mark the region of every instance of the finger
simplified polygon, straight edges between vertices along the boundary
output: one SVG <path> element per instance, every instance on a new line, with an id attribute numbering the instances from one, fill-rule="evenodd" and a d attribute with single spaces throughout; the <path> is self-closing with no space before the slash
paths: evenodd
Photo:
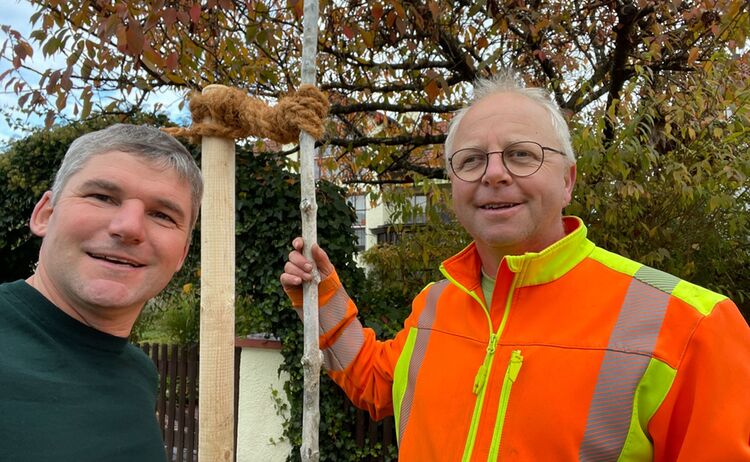
<path id="1" fill-rule="evenodd" d="M 303 238 L 298 236 L 299 237 L 294 238 L 292 243 L 292 247 L 296 250 L 301 252 L 304 246 L 304 242 Z"/>
<path id="2" fill-rule="evenodd" d="M 298 267 L 301 271 L 308 272 L 312 272 L 312 265 L 308 259 L 301 253 L 296 250 L 289 253 L 288 259 L 288 264 L 290 263 L 293 265 Z"/>
<path id="3" fill-rule="evenodd" d="M 308 262 L 307 264 L 310 269 L 311 270 L 307 270 L 302 266 L 290 261 L 285 264 L 284 269 L 284 273 L 294 277 L 299 278 L 303 281 L 307 281 L 312 280 L 312 275 L 311 271 L 312 267 Z"/>
<path id="4" fill-rule="evenodd" d="M 300 277 L 287 273 L 283 273 L 280 277 L 280 281 L 283 288 L 289 290 L 297 288 L 301 285 L 303 281 Z"/>

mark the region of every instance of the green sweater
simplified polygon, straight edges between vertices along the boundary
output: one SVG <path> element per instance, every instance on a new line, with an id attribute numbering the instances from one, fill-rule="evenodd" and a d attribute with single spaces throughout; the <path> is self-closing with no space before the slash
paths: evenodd
<path id="1" fill-rule="evenodd" d="M 142 351 L 122 338 L 109 335 L 89 327 L 71 318 L 24 281 L 0 284 L 0 460 L 31 462 L 53 461 L 58 462 L 146 462 L 166 460 L 163 442 L 155 414 L 155 406 L 158 376 L 152 362 Z"/>

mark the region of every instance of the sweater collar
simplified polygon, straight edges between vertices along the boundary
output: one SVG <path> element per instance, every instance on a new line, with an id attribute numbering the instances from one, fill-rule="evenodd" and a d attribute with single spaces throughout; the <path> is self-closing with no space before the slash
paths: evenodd
<path id="1" fill-rule="evenodd" d="M 19 303 L 19 309 L 26 310 L 26 316 L 34 318 L 37 323 L 61 341 L 69 342 L 73 345 L 87 346 L 100 351 L 121 352 L 128 344 L 128 339 L 111 335 L 88 326 L 73 318 L 64 312 L 33 287 L 23 280 L 8 284 Z"/>
<path id="2" fill-rule="evenodd" d="M 521 287 L 542 284 L 558 279 L 583 260 L 596 247 L 587 237 L 587 229 L 580 218 L 572 216 L 565 216 L 563 220 L 566 236 L 539 252 L 528 252 L 522 255 L 509 255 L 502 259 L 496 278 L 504 277 L 506 272 L 519 275 L 515 287 Z M 460 252 L 442 263 L 440 268 L 445 276 L 470 290 L 476 289 L 481 283 L 481 261 L 474 242 Z"/>

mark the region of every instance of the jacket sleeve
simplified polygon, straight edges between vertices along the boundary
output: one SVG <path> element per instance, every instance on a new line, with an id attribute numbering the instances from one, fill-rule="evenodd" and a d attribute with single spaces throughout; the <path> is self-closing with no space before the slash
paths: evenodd
<path id="1" fill-rule="evenodd" d="M 649 425 L 649 431 L 654 440 L 654 461 L 750 461 L 750 329 L 734 304 L 727 299 L 715 305 L 713 310 L 698 323 L 687 345 L 677 370 L 673 384 Z"/>
<path id="2" fill-rule="evenodd" d="M 354 302 L 350 299 L 339 280 L 338 275 L 334 272 L 320 283 L 318 292 L 319 298 L 320 347 L 324 357 L 324 364 L 330 377 L 341 387 L 355 406 L 367 410 L 374 420 L 378 420 L 393 414 L 392 391 L 393 376 L 397 361 L 408 335 L 408 327 L 415 324 L 418 315 L 413 311 L 405 322 L 405 327 L 392 340 L 378 341 L 373 330 L 369 328 L 364 328 L 357 318 L 358 311 Z M 301 290 L 287 293 L 298 313 L 302 319 L 302 296 Z M 424 296 L 424 291 L 414 300 L 414 306 L 418 306 L 418 301 Z"/>

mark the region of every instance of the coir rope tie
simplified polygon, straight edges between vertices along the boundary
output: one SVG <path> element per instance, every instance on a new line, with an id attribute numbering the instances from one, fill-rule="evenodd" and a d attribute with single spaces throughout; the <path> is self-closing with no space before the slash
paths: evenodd
<path id="1" fill-rule="evenodd" d="M 324 131 L 324 121 L 329 105 L 326 95 L 312 85 L 302 85 L 298 90 L 280 99 L 275 107 L 270 107 L 263 101 L 249 96 L 240 89 L 228 87 L 218 87 L 205 94 L 196 92 L 192 93 L 189 105 L 193 122 L 189 128 L 171 127 L 162 129 L 173 136 L 189 137 L 196 142 L 201 136 L 213 136 L 238 139 L 254 136 L 265 138 L 284 144 L 296 142 L 302 129 L 316 139 L 322 138 Z M 212 122 L 203 122 L 209 117 Z"/>

